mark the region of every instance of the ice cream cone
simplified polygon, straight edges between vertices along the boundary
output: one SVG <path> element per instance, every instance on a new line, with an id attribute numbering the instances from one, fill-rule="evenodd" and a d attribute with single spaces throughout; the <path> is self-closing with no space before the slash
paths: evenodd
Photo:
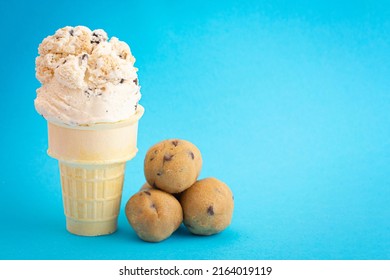
<path id="1" fill-rule="evenodd" d="M 119 213 L 124 177 L 125 163 L 137 154 L 137 140 L 138 122 L 144 111 L 143 107 L 139 105 L 136 114 L 127 120 L 115 123 L 108 123 L 74 127 L 48 121 L 48 127 L 49 145 L 48 154 L 59 161 L 64 208 L 66 217 L 67 231 L 78 235 L 93 236 L 109 234 L 115 231 L 117 227 L 117 218 Z"/>

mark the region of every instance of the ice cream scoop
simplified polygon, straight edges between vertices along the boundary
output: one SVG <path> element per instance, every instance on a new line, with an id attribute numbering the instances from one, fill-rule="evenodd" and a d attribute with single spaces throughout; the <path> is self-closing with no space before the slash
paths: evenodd
<path id="1" fill-rule="evenodd" d="M 42 85 L 37 91 L 37 96 L 35 100 L 35 109 L 47 120 L 72 126 L 123 121 L 134 115 L 137 109 L 137 105 L 141 97 L 138 81 L 137 70 L 134 66 L 135 60 L 128 45 L 115 37 L 108 39 L 106 32 L 100 29 L 92 31 L 88 28 L 83 26 L 72 27 L 68 26 L 56 31 L 54 35 L 46 37 L 39 46 L 39 55 L 36 59 L 36 76 Z"/>

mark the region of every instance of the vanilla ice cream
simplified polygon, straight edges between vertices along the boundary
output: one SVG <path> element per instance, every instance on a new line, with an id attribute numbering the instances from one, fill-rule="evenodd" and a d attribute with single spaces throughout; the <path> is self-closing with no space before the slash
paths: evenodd
<path id="1" fill-rule="evenodd" d="M 55 34 L 44 39 L 38 49 L 39 55 L 36 59 L 36 76 L 42 85 L 37 91 L 37 96 L 35 100 L 35 109 L 48 121 L 74 126 L 86 126 L 101 123 L 111 123 L 126 120 L 136 113 L 138 101 L 141 97 L 137 74 L 138 69 L 134 67 L 135 60 L 128 45 L 114 37 L 109 40 L 106 32 L 100 29 L 92 31 L 88 28 L 83 26 L 65 27 L 57 30 Z"/>

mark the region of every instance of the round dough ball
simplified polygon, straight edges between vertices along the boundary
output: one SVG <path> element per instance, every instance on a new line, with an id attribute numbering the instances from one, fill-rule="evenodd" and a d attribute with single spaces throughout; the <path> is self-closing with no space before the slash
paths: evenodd
<path id="1" fill-rule="evenodd" d="M 129 223 L 136 233 L 142 240 L 152 242 L 158 242 L 167 238 L 175 231 L 176 231 L 182 222 L 183 218 L 182 209 L 179 201 L 170 194 L 154 189 L 139 191 L 129 199 L 126 205 L 125 211 Z"/>
<path id="2" fill-rule="evenodd" d="M 234 206 L 234 200 L 232 192 L 226 184 L 215 178 L 207 178 L 198 181 L 188 189 L 182 193 L 180 200 L 183 210 L 184 220 L 184 224 L 191 233 L 199 235 L 211 235 L 220 232 L 226 228 L 231 222 Z"/>
<path id="3" fill-rule="evenodd" d="M 193 144 L 185 140 L 175 139 L 169 139 L 156 144 L 149 149 L 145 157 L 144 164 L 144 171 L 147 182 L 152 186 L 170 193 L 179 193 L 185 190 L 195 183 L 200 173 L 202 165 L 202 158 L 199 149 Z"/>

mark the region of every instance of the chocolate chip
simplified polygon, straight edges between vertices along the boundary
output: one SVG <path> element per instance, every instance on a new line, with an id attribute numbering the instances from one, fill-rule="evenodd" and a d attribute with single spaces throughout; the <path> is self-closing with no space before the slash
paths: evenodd
<path id="1" fill-rule="evenodd" d="M 88 55 L 87 54 L 83 54 L 80 58 L 79 56 L 79 65 L 81 66 L 82 65 L 84 61 L 88 59 Z"/>
<path id="2" fill-rule="evenodd" d="M 138 106 L 138 104 L 135 104 L 135 112 L 137 110 Z"/>
<path id="3" fill-rule="evenodd" d="M 156 205 L 153 203 L 152 205 L 151 203 L 151 208 L 152 208 L 156 209 Z"/>
<path id="4" fill-rule="evenodd" d="M 167 154 L 165 154 L 163 159 L 164 163 L 166 161 L 171 161 L 173 157 L 173 155 Z"/>
<path id="5" fill-rule="evenodd" d="M 207 209 L 207 214 L 211 216 L 214 215 L 214 211 L 213 206 L 209 206 Z"/>
<path id="6" fill-rule="evenodd" d="M 194 154 L 191 150 L 189 153 L 190 157 L 191 155 L 192 160 L 194 160 Z"/>
<path id="7" fill-rule="evenodd" d="M 178 146 L 178 142 L 180 142 L 178 140 L 174 140 L 173 142 L 172 140 L 172 143 L 175 147 Z"/>
<path id="8" fill-rule="evenodd" d="M 138 79 L 137 78 L 132 81 L 137 85 L 138 85 Z"/>
<path id="9" fill-rule="evenodd" d="M 151 193 L 148 191 L 144 191 L 144 193 L 150 196 L 151 196 Z"/>
<path id="10" fill-rule="evenodd" d="M 68 61 L 66 59 L 65 59 L 62 64 L 64 64 Z"/>
<path id="11" fill-rule="evenodd" d="M 155 175 L 160 176 L 163 174 L 161 172 L 156 172 L 158 173 Z"/>
<path id="12" fill-rule="evenodd" d="M 98 44 L 103 41 L 106 41 L 106 39 L 104 35 L 105 34 L 100 34 L 96 32 L 93 32 L 92 35 L 91 42 L 90 40 L 91 44 Z"/>
<path id="13" fill-rule="evenodd" d="M 122 77 L 122 79 L 120 81 L 121 84 L 125 81 Z"/>
<path id="14" fill-rule="evenodd" d="M 70 35 L 73 36 L 74 36 L 74 30 L 72 29 L 70 30 L 69 31 Z"/>

